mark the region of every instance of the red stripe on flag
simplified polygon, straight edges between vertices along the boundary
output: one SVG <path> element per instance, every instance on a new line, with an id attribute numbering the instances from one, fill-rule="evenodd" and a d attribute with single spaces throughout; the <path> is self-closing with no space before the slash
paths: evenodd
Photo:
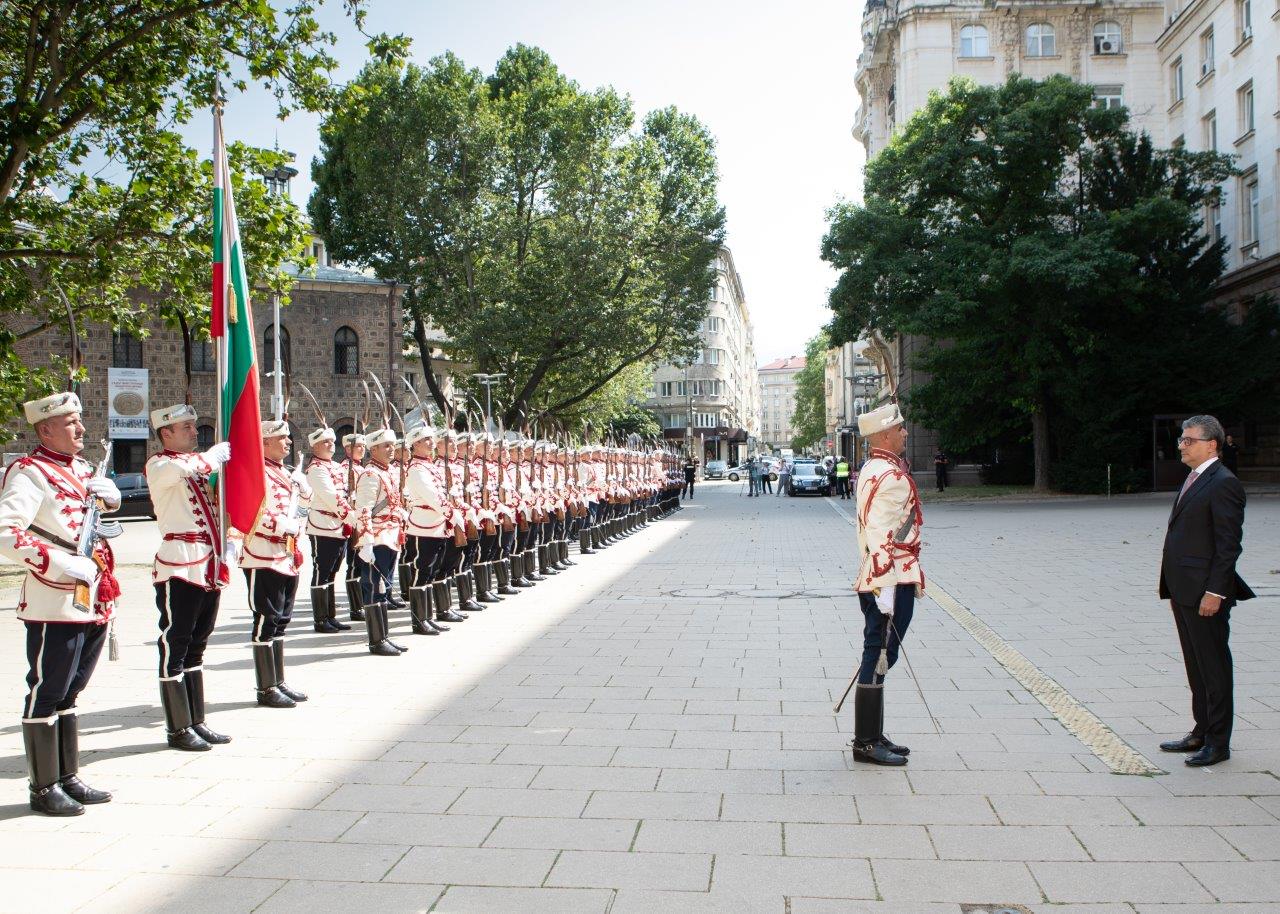
<path id="1" fill-rule="evenodd" d="M 234 405 L 231 413 L 227 438 L 232 443 L 232 456 L 226 467 L 226 508 L 231 524 L 246 534 L 253 529 L 265 499 L 266 490 L 265 465 L 259 409 L 259 384 L 256 370 L 252 370 L 246 378 L 240 397 Z"/>

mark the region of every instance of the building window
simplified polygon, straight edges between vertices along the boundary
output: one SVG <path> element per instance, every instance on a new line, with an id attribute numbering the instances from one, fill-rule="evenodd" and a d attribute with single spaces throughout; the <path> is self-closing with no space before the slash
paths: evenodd
<path id="1" fill-rule="evenodd" d="M 354 420 L 340 420 L 335 427 L 336 445 L 334 459 L 340 461 L 346 459 L 346 453 L 342 443 L 345 436 L 355 433 Z"/>
<path id="2" fill-rule="evenodd" d="M 274 340 L 275 324 L 268 324 L 264 332 L 264 342 L 261 360 L 263 367 L 269 372 L 274 370 Z M 291 373 L 291 341 L 288 329 L 282 325 L 280 339 L 280 357 L 283 368 L 286 373 Z"/>
<path id="3" fill-rule="evenodd" d="M 334 338 L 334 373 L 341 375 L 356 375 L 360 374 L 359 363 L 359 347 L 358 338 L 354 330 L 344 326 L 337 331 Z"/>
<path id="4" fill-rule="evenodd" d="M 984 58 L 990 56 L 989 41 L 989 34 L 987 28 L 981 25 L 966 25 L 960 29 L 960 46 L 959 57 L 964 58 Z"/>
<path id="5" fill-rule="evenodd" d="M 1255 129 L 1254 107 L 1254 92 L 1251 80 L 1238 90 L 1238 109 L 1239 121 L 1241 126 L 1240 137 L 1245 137 Z"/>
<path id="6" fill-rule="evenodd" d="M 112 367 L 129 368 L 144 368 L 142 341 L 126 332 L 114 332 L 112 339 Z"/>
<path id="7" fill-rule="evenodd" d="M 1054 27 L 1046 22 L 1029 25 L 1026 34 L 1027 57 L 1049 57 L 1056 56 L 1056 37 Z"/>
<path id="8" fill-rule="evenodd" d="M 1208 229 L 1210 238 L 1216 243 L 1223 238 L 1222 227 L 1222 209 L 1220 200 L 1215 198 L 1206 206 L 1206 222 Z"/>
<path id="9" fill-rule="evenodd" d="M 1236 0 L 1235 8 L 1238 39 L 1240 44 L 1252 38 L 1252 21 L 1251 0 Z"/>
<path id="10" fill-rule="evenodd" d="M 1102 21 L 1095 24 L 1093 32 L 1093 41 L 1094 53 L 1100 55 L 1117 54 L 1122 51 L 1122 32 L 1119 23 L 1112 21 Z"/>
<path id="11" fill-rule="evenodd" d="M 207 424 L 202 424 L 197 427 L 197 446 L 199 450 L 203 451 L 213 446 L 215 431 L 214 426 Z"/>
<path id="12" fill-rule="evenodd" d="M 666 381 L 668 382 L 659 382 L 657 386 L 657 395 L 661 397 L 667 397 L 672 396 L 672 382 Z"/>
<path id="13" fill-rule="evenodd" d="M 1184 99 L 1184 88 L 1183 65 L 1182 59 L 1180 57 L 1173 62 L 1170 68 L 1170 104 L 1174 105 L 1180 102 Z"/>
<path id="14" fill-rule="evenodd" d="M 1241 179 L 1242 190 L 1241 197 L 1241 227 L 1242 247 L 1248 247 L 1259 243 L 1261 226 L 1260 215 L 1260 201 L 1258 177 L 1256 170 Z"/>
<path id="15" fill-rule="evenodd" d="M 1200 73 L 1202 79 L 1214 71 L 1215 66 L 1214 61 L 1214 33 L 1211 27 L 1201 35 L 1200 42 L 1201 58 Z"/>
<path id="16" fill-rule="evenodd" d="M 1211 111 L 1202 119 L 1205 149 L 1208 151 L 1217 151 L 1218 141 L 1217 130 L 1216 111 Z"/>
<path id="17" fill-rule="evenodd" d="M 1094 103 L 1096 107 L 1109 110 L 1123 107 L 1123 86 L 1094 86 Z"/>
<path id="18" fill-rule="evenodd" d="M 211 373 L 216 371 L 216 362 L 214 346 L 211 341 L 192 340 L 191 367 L 192 372 L 206 372 Z"/>

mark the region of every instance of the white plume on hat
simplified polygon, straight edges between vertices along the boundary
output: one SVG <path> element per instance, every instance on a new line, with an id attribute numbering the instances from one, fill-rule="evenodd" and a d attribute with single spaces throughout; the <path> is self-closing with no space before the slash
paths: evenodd
<path id="1" fill-rule="evenodd" d="M 29 424 L 34 425 L 44 420 L 73 413 L 82 412 L 81 402 L 76 394 L 71 392 L 62 392 L 34 400 L 24 402 L 23 406 L 26 420 Z"/>
<path id="2" fill-rule="evenodd" d="M 861 414 L 858 418 L 858 427 L 860 436 L 865 437 L 881 432 L 900 424 L 905 421 L 896 403 L 889 403 L 871 411 Z"/>
<path id="3" fill-rule="evenodd" d="M 152 425 L 155 430 L 189 419 L 195 421 L 198 417 L 195 408 L 189 404 L 184 403 L 157 409 L 151 411 L 150 416 Z"/>

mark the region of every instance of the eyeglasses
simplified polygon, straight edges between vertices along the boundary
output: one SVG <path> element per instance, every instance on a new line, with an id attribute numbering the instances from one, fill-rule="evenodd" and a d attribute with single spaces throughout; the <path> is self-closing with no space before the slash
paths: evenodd
<path id="1" fill-rule="evenodd" d="M 1213 439 L 1196 438 L 1184 436 L 1177 439 L 1177 444 L 1180 445 L 1188 444 L 1192 442 L 1205 442 L 1215 440 Z"/>

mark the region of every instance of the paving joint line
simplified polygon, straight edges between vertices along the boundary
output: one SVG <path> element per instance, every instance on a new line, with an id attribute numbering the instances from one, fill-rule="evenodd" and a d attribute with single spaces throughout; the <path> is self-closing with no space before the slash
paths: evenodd
<path id="1" fill-rule="evenodd" d="M 1001 666 L 1051 713 L 1060 723 L 1114 773 L 1129 775 L 1157 775 L 1167 773 L 1127 743 L 1056 681 L 1043 671 L 937 583 L 927 585 L 928 596 L 939 606 L 988 652 Z M 856 522 L 843 508 L 828 499 L 826 503 L 856 529 Z"/>

